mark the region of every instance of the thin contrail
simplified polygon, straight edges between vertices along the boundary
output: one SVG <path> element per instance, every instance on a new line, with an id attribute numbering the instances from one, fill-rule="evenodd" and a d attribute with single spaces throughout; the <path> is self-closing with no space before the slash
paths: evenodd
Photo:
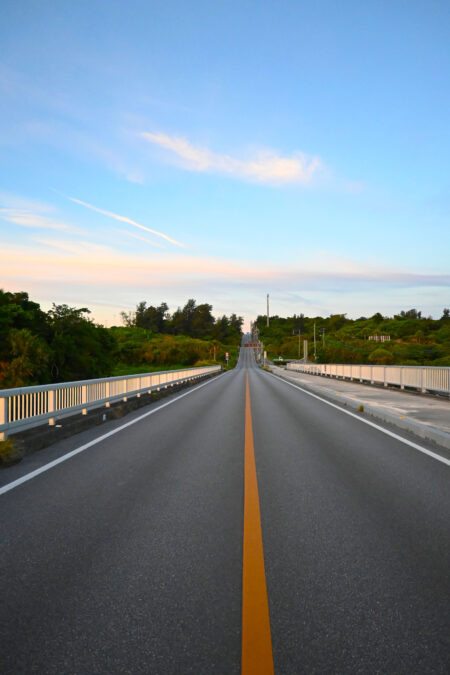
<path id="1" fill-rule="evenodd" d="M 72 197 L 66 196 L 66 198 L 73 202 L 116 220 L 127 223 L 145 231 L 149 232 L 164 239 L 173 244 L 180 247 L 185 248 L 185 245 L 171 238 L 165 234 L 140 224 L 126 217 L 99 208 Z"/>

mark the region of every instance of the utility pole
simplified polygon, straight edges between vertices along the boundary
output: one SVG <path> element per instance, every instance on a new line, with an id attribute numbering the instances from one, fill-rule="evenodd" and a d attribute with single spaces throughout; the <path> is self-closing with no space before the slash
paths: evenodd
<path id="1" fill-rule="evenodd" d="M 269 294 L 267 294 L 267 322 L 266 324 L 268 328 L 270 324 L 269 319 Z"/>
<path id="2" fill-rule="evenodd" d="M 301 329 L 299 329 L 298 332 L 298 357 L 300 360 L 301 352 Z M 293 335 L 295 335 L 295 330 L 293 330 Z"/>
<path id="3" fill-rule="evenodd" d="M 316 322 L 314 322 L 314 358 L 316 358 Z"/>

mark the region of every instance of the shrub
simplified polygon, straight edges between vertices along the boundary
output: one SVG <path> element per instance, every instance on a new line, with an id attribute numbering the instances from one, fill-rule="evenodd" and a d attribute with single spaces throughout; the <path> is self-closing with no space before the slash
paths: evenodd
<path id="1" fill-rule="evenodd" d="M 385 349 L 381 348 L 376 348 L 369 356 L 369 361 L 374 364 L 380 365 L 384 365 L 393 363 L 394 359 L 393 354 L 389 351 Z"/>
<path id="2" fill-rule="evenodd" d="M 15 442 L 11 438 L 4 441 L 0 441 L 0 465 L 4 465 L 7 466 L 21 460 L 21 456 Z"/>

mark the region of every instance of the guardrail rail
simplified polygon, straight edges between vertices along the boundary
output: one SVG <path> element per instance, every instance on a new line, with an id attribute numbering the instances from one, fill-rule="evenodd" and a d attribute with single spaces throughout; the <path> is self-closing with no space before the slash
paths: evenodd
<path id="1" fill-rule="evenodd" d="M 394 385 L 402 389 L 409 388 L 417 389 L 423 392 L 432 392 L 450 395 L 450 367 L 376 365 L 338 364 L 328 364 L 288 363 L 286 369 L 311 374 L 367 382 L 373 384 Z"/>
<path id="2" fill-rule="evenodd" d="M 89 409 L 105 406 L 109 407 L 111 403 L 147 393 L 177 384 L 202 378 L 223 369 L 219 365 L 185 369 L 71 382 L 0 390 L 0 440 L 4 440 L 11 434 L 47 423 L 53 426 L 57 420 L 80 412 L 85 415 Z"/>

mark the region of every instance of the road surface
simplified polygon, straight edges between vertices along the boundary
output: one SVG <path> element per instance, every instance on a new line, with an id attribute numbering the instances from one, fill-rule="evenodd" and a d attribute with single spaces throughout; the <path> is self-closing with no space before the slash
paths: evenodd
<path id="1" fill-rule="evenodd" d="M 255 367 L 252 350 L 243 348 L 237 368 L 195 388 L 116 422 L 114 433 L 47 470 L 45 462 L 77 446 L 77 438 L 33 457 L 45 470 L 29 479 L 23 464 L 24 482 L 0 490 L 0 636 L 0 670 L 1 674 L 34 673 L 259 674 L 272 673 L 448 673 L 450 669 L 450 535 L 449 466 Z M 83 433 L 83 440 L 97 441 L 107 427 Z"/>

